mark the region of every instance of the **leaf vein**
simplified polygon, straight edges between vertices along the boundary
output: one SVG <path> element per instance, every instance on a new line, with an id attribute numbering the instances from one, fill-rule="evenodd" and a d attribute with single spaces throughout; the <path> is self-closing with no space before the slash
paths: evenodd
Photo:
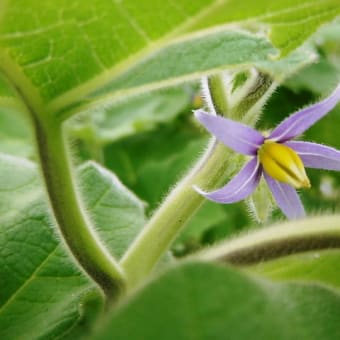
<path id="1" fill-rule="evenodd" d="M 49 260 L 55 253 L 58 247 L 58 245 L 55 246 L 55 247 L 32 273 L 27 279 L 7 300 L 0 308 L 0 316 L 4 311 L 16 297 L 20 292 L 24 290 L 27 285 L 36 277 L 39 271 Z"/>

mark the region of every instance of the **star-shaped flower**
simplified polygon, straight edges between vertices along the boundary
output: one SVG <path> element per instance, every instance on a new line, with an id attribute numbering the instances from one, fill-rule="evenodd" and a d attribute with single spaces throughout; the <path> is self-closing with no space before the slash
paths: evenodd
<path id="1" fill-rule="evenodd" d="M 221 203 L 232 203 L 244 199 L 254 191 L 263 175 L 279 207 L 288 218 L 297 218 L 305 216 L 305 211 L 295 188 L 311 187 L 304 167 L 332 170 L 340 170 L 340 151 L 333 148 L 310 142 L 292 140 L 304 132 L 336 106 L 340 99 L 340 83 L 332 94 L 327 98 L 309 107 L 303 109 L 291 115 L 281 122 L 267 137 L 250 127 L 227 118 L 210 114 L 200 110 L 195 111 L 195 115 L 202 125 L 220 141 L 236 152 L 246 155 L 251 156 L 251 160 L 246 163 L 237 175 L 228 182 L 224 187 L 212 192 L 207 192 L 195 187 L 198 192 L 210 200 Z"/>

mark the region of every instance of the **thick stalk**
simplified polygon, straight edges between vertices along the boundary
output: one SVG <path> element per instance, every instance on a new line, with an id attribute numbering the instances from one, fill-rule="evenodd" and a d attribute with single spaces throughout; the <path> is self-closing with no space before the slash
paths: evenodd
<path id="1" fill-rule="evenodd" d="M 219 186 L 231 172 L 237 159 L 231 151 L 223 145 L 213 140 L 208 148 L 208 150 L 198 162 L 196 166 L 173 189 L 122 258 L 121 264 L 127 276 L 128 287 L 133 287 L 141 282 L 151 271 L 165 252 L 169 249 L 170 245 L 178 234 L 204 202 L 204 198 L 193 189 L 194 184 L 206 190 L 210 190 Z M 222 75 L 217 75 L 202 83 L 204 88 L 209 107 L 214 111 L 222 115 L 228 116 L 230 107 L 226 93 L 225 80 Z M 255 90 L 261 93 L 257 96 L 252 95 L 251 101 L 254 106 L 259 102 L 272 87 L 260 80 Z M 254 112 L 255 117 L 259 115 L 260 109 Z M 253 94 L 254 90 L 252 87 L 248 90 Z M 244 97 L 248 96 L 245 90 Z M 262 86 L 266 87 L 262 92 Z M 249 110 L 248 105 L 245 109 Z"/>
<path id="2" fill-rule="evenodd" d="M 173 189 L 152 217 L 141 233 L 129 249 L 122 259 L 121 264 L 127 276 L 128 285 L 132 287 L 139 283 L 152 269 L 171 244 L 179 232 L 192 216 L 199 208 L 204 201 L 204 197 L 200 195 L 193 189 L 193 185 L 211 188 L 220 184 L 221 180 L 225 178 L 225 173 L 229 165 L 231 153 L 224 145 L 213 141 L 211 146 L 195 168 L 180 182 Z"/>
<path id="3" fill-rule="evenodd" d="M 41 167 L 53 212 L 63 238 L 71 253 L 77 260 L 86 273 L 102 288 L 106 296 L 111 300 L 122 290 L 124 279 L 123 274 L 119 266 L 109 253 L 105 249 L 98 240 L 90 221 L 87 216 L 77 191 L 68 153 L 63 134 L 61 123 L 55 121 L 42 123 L 39 119 L 33 118 L 38 149 Z"/>

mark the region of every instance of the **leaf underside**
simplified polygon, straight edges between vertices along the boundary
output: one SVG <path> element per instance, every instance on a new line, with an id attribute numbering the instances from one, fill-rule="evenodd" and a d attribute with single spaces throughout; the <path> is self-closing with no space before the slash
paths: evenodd
<path id="1" fill-rule="evenodd" d="M 340 7 L 337 0 L 317 1 L 308 0 L 290 1 L 282 0 L 273 2 L 266 0 L 258 2 L 248 1 L 195 1 L 185 0 L 178 4 L 171 1 L 142 1 L 137 3 L 133 0 L 121 1 L 96 0 L 89 3 L 75 3 L 71 5 L 65 0 L 38 3 L 32 0 L 7 1 L 2 4 L 0 20 L 0 59 L 3 70 L 21 90 L 25 98 L 29 98 L 41 116 L 63 112 L 67 118 L 67 111 L 75 112 L 85 109 L 89 101 L 98 105 L 119 99 L 127 95 L 200 77 L 204 73 L 214 72 L 223 68 L 244 67 L 269 60 L 270 55 L 278 54 L 264 35 L 269 32 L 273 43 L 286 55 L 298 46 L 323 23 L 339 15 Z M 229 28 L 248 28 L 255 32 L 263 32 L 260 36 Z M 276 65 L 272 62 L 269 71 Z"/>
<path id="2" fill-rule="evenodd" d="M 98 306 L 102 305 L 102 298 L 98 288 L 74 265 L 55 231 L 54 222 L 49 212 L 36 167 L 33 163 L 15 157 L 0 155 L 0 277 L 5 279 L 0 280 L 0 339 L 54 337 L 67 331 L 81 318 L 84 312 L 81 306 L 89 299 L 97 301 Z M 97 228 L 98 233 L 114 255 L 119 257 L 144 223 L 144 205 L 118 181 L 116 177 L 98 165 L 88 162 L 79 169 L 79 173 L 87 209 Z"/>

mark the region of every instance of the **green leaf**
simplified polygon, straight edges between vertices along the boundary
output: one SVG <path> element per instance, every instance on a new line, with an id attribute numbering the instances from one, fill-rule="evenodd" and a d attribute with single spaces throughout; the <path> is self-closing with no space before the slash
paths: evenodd
<path id="1" fill-rule="evenodd" d="M 34 155 L 34 150 L 33 146 L 32 133 L 29 127 L 30 127 L 27 121 L 27 117 L 24 117 L 21 110 L 19 110 L 13 107 L 4 107 L 4 100 L 1 104 L 1 97 L 0 99 L 0 127 L 1 125 L 0 134 L 0 152 L 24 157 L 28 158 L 32 158 Z M 12 106 L 13 102 L 11 101 L 8 106 Z"/>
<path id="2" fill-rule="evenodd" d="M 96 105 L 150 89 L 198 78 L 205 74 L 228 68 L 243 67 L 268 60 L 268 55 L 277 53 L 265 36 L 238 30 L 230 30 L 230 27 L 247 27 L 256 32 L 270 29 L 273 40 L 286 54 L 301 44 L 309 34 L 316 30 L 319 25 L 334 18 L 340 11 L 337 0 L 317 1 L 308 0 L 290 1 L 282 0 L 274 2 L 266 0 L 254 2 L 249 0 L 241 2 L 235 0 L 218 2 L 202 0 L 197 1 L 185 0 L 178 4 L 171 1 L 136 1 L 115 2 L 107 0 L 100 0 L 70 4 L 65 0 L 37 3 L 32 0 L 7 1 L 2 4 L 2 14 L 0 24 L 0 59 L 3 70 L 18 87 L 26 99 L 40 115 L 61 112 L 67 116 L 76 111 L 90 109 L 86 103 L 96 101 Z"/>
<path id="3" fill-rule="evenodd" d="M 229 69 L 241 68 L 255 66 L 266 72 L 270 73 L 279 82 L 292 73 L 314 61 L 317 56 L 308 48 L 303 48 L 276 62 L 266 57 L 275 51 L 267 43 L 257 36 L 253 36 L 240 31 L 229 31 L 222 34 L 209 36 L 176 45 L 164 48 L 158 53 L 137 64 L 128 71 L 106 86 L 90 94 L 88 98 L 89 103 L 77 103 L 67 111 L 60 114 L 65 117 L 79 110 L 92 110 L 96 107 L 108 106 L 123 97 L 130 96 L 168 86 L 172 86 L 182 82 L 199 78 L 206 75 Z M 189 63 L 188 56 L 195 55 L 195 61 Z M 162 72 L 158 70 L 163 67 Z"/>
<path id="4" fill-rule="evenodd" d="M 319 285 L 292 283 L 276 283 L 256 277 L 246 275 L 235 270 L 211 264 L 190 263 L 175 268 L 158 279 L 152 282 L 125 303 L 112 315 L 104 328 L 95 339 L 161 339 L 165 340 L 208 339 L 269 339 L 288 340 L 292 339 L 309 340 L 318 339 L 333 340 L 338 339 L 340 335 L 340 298 L 339 291 L 327 289 Z"/>
<path id="5" fill-rule="evenodd" d="M 321 59 L 316 63 L 307 67 L 301 72 L 295 76 L 289 79 L 285 85 L 292 89 L 293 91 L 298 92 L 302 90 L 309 90 L 316 94 L 320 94 L 324 96 L 330 93 L 336 83 L 340 73 L 339 70 L 328 61 L 327 61 L 325 57 L 321 57 Z"/>
<path id="6" fill-rule="evenodd" d="M 120 257 L 145 223 L 144 206 L 143 202 L 123 185 L 115 175 L 96 163 L 89 162 L 79 168 L 80 181 L 85 203 L 88 211 L 93 220 L 100 238 L 103 240 L 107 247 L 115 257 Z"/>
<path id="7" fill-rule="evenodd" d="M 9 156 L 0 155 L 0 278 L 0 339 L 27 338 L 31 339 L 42 338 L 54 338 L 61 335 L 70 329 L 81 319 L 85 325 L 88 318 L 88 310 L 95 316 L 101 310 L 103 301 L 98 289 L 74 264 L 61 244 L 48 209 L 36 167 L 33 163 Z M 88 163 L 80 168 L 81 185 L 85 193 L 86 208 L 95 223 L 98 232 L 114 255 L 120 256 L 142 225 L 144 221 L 143 205 L 133 194 L 123 187 L 116 177 L 101 167 L 92 163 Z"/>
<path id="8" fill-rule="evenodd" d="M 318 34 L 313 38 L 318 46 L 321 40 L 322 47 L 331 63 L 337 68 L 338 72 L 340 72 L 340 49 L 339 45 L 340 39 L 340 17 L 335 22 L 322 28 Z"/>
<path id="9" fill-rule="evenodd" d="M 264 21 L 272 25 L 270 36 L 271 41 L 281 50 L 282 55 L 286 55 L 293 49 L 297 47 L 315 31 L 317 27 L 324 23 L 333 19 L 340 14 L 340 7 L 339 2 L 335 0 L 331 0 L 311 2 L 303 0 L 298 2 L 300 6 L 294 11 L 265 18 Z M 290 4 L 296 4 L 296 1 L 290 0 Z M 287 1 L 282 1 L 282 3 L 287 3 Z"/>
<path id="10" fill-rule="evenodd" d="M 12 87 L 10 85 L 5 77 L 1 74 L 0 75 L 0 98 L 1 100 L 5 100 L 5 99 L 9 100 L 16 97 L 16 93 Z"/>
<path id="11" fill-rule="evenodd" d="M 171 121 L 185 110 L 189 110 L 194 92 L 192 88 L 185 87 L 167 89 L 136 97 L 129 101 L 120 101 L 113 105 L 102 110 L 86 112 L 81 118 L 78 115 L 73 121 L 70 128 L 72 135 L 100 145 L 101 146 L 131 135 L 154 129 L 161 124 L 167 123 Z"/>
<path id="12" fill-rule="evenodd" d="M 191 29 L 203 28 L 203 26 L 210 26 L 223 23 L 227 21 L 239 23 L 244 23 L 250 26 L 258 24 L 267 24 L 270 38 L 274 45 L 280 49 L 282 55 L 286 55 L 298 46 L 323 23 L 331 20 L 335 17 L 340 14 L 340 6 L 337 0 L 316 1 L 304 0 L 281 0 L 273 1 L 269 0 L 253 1 L 244 1 L 233 0 L 219 2 L 214 11 L 208 14 L 205 19 L 198 23 L 194 23 Z"/>
<path id="13" fill-rule="evenodd" d="M 0 73 L 0 148 L 0 152 L 18 155 L 19 156 L 29 157 L 33 156 L 32 139 L 31 133 L 27 119 L 22 112 L 25 110 L 21 102 L 17 98 L 17 94 L 4 77 Z"/>
<path id="14" fill-rule="evenodd" d="M 233 68 L 247 65 L 251 65 L 261 61 L 267 60 L 270 53 L 274 53 L 274 50 L 266 39 L 246 32 L 234 30 L 199 36 L 189 40 L 180 41 L 167 46 L 134 65 L 126 72 L 114 80 L 107 86 L 94 92 L 90 97 L 90 101 L 95 97 L 99 97 L 99 100 L 106 100 L 105 95 L 107 92 L 111 93 L 117 92 L 116 96 L 129 95 L 141 88 L 142 91 L 150 90 L 161 87 L 174 85 L 180 82 L 197 79 L 208 73 L 215 73 L 227 68 Z"/>
<path id="15" fill-rule="evenodd" d="M 338 289 L 340 288 L 340 250 L 326 250 L 324 251 L 318 251 L 308 252 L 300 254 L 296 254 L 270 261 L 260 263 L 248 268 L 251 272 L 256 273 L 274 280 L 299 280 L 313 282 L 326 283 L 333 286 Z"/>

